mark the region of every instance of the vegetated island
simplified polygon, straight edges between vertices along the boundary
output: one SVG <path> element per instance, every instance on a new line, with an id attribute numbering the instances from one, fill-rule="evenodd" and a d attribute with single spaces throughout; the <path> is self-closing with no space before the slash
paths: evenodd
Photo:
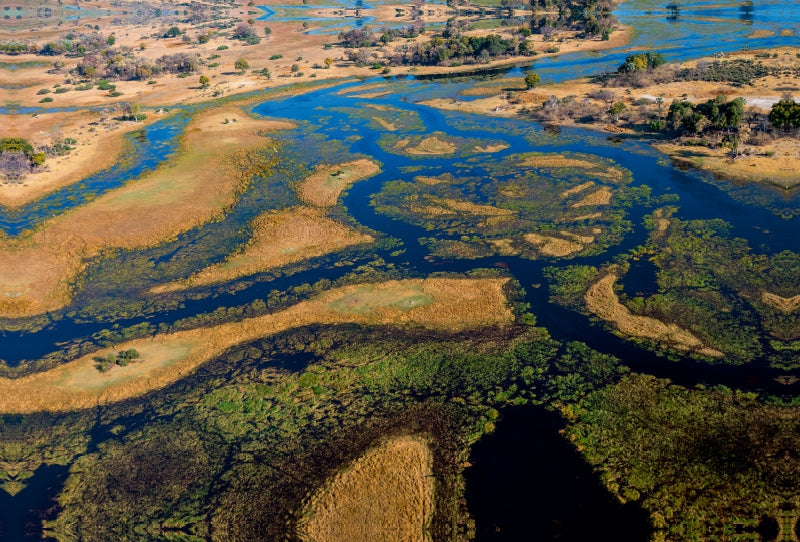
<path id="1" fill-rule="evenodd" d="M 9 108 L 7 135 L 18 142 L 0 149 L 0 205 L 18 207 L 115 164 L 125 142 L 121 134 L 140 128 L 177 104 L 203 103 L 278 86 L 372 75 L 455 72 L 528 61 L 534 57 L 622 46 L 630 34 L 611 14 L 615 2 L 576 0 L 564 6 L 549 2 L 504 2 L 500 7 L 462 2 L 426 5 L 420 2 L 364 8 L 358 15 L 375 17 L 376 24 L 335 34 L 315 33 L 323 24 L 313 18 L 348 17 L 346 11 L 314 8 L 311 21 L 269 20 L 254 2 L 193 2 L 188 10 L 174 12 L 143 2 L 137 10 L 127 11 L 111 0 L 101 0 L 77 25 L 66 30 L 53 18 L 7 20 L 0 32 L 0 68 L 4 84 L 0 90 L 0 101 Z M 34 113 L 18 114 L 24 108 L 32 108 Z M 22 39 L 19 28 L 27 30 Z"/>
<path id="2" fill-rule="evenodd" d="M 14 379 L 0 378 L 0 386 L 4 391 L 0 404 L 0 412 L 17 413 L 76 410 L 139 396 L 148 391 L 161 388 L 184 377 L 201 365 L 217 357 L 230 347 L 283 331 L 311 324 L 349 323 L 407 325 L 449 330 L 459 330 L 488 325 L 510 325 L 515 321 L 504 288 L 509 278 L 432 278 L 352 285 L 332 290 L 276 313 L 216 326 L 156 335 L 151 338 L 131 341 L 88 355 L 46 371 Z M 128 352 L 136 352 L 133 363 L 111 367 L 102 364 L 111 354 L 119 358 L 118 351 Z"/>
<path id="3" fill-rule="evenodd" d="M 516 90 L 503 89 L 494 82 L 469 89 L 468 94 L 487 96 L 468 101 L 436 99 L 425 103 L 439 108 L 505 116 L 519 116 L 554 125 L 573 125 L 603 130 L 619 137 L 637 137 L 649 140 L 676 162 L 736 180 L 767 183 L 786 189 L 796 187 L 800 181 L 796 173 L 800 167 L 800 104 L 794 98 L 800 90 L 795 84 L 800 73 L 800 48 L 782 47 L 768 50 L 735 52 L 678 64 L 667 63 L 659 52 L 632 53 L 615 71 L 564 83 L 540 85 L 535 72 L 518 80 L 503 80 L 504 88 L 516 86 Z"/>

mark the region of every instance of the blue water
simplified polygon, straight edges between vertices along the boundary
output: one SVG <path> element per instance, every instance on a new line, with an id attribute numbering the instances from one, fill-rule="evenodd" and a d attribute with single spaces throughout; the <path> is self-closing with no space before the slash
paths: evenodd
<path id="1" fill-rule="evenodd" d="M 15 209 L 0 207 L 0 230 L 7 235 L 15 236 L 32 229 L 56 214 L 82 204 L 124 184 L 130 180 L 136 178 L 148 170 L 152 170 L 165 161 L 177 148 L 178 143 L 177 138 L 182 132 L 188 120 L 187 116 L 177 115 L 146 127 L 138 134 L 130 136 L 134 143 L 132 155 L 120 164 L 99 172 L 81 181 L 22 207 Z"/>

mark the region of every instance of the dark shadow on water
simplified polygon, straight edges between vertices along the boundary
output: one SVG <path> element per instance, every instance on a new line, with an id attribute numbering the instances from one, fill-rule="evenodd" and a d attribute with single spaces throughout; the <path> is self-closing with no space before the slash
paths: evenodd
<path id="1" fill-rule="evenodd" d="M 62 489 L 68 473 L 68 466 L 49 465 L 39 467 L 31 478 L 26 481 L 26 488 L 13 497 L 4 491 L 0 491 L 0 540 L 4 542 L 13 542 L 29 540 L 54 540 L 50 538 L 43 538 L 42 525 L 43 520 L 51 520 L 55 518 L 58 509 L 55 499 Z"/>
<path id="2" fill-rule="evenodd" d="M 652 532 L 648 514 L 636 505 L 622 505 L 603 488 L 598 477 L 576 451 L 558 432 L 564 425 L 560 416 L 539 406 L 508 407 L 503 410 L 495 432 L 477 443 L 473 448 L 470 459 L 473 466 L 466 470 L 466 496 L 470 511 L 476 522 L 476 541 L 558 540 L 563 541 L 610 540 L 635 542 L 648 540 Z"/>

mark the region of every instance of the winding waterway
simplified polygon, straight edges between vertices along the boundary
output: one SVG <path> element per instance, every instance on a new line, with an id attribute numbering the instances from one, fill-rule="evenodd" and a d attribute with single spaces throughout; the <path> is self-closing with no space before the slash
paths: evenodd
<path id="1" fill-rule="evenodd" d="M 493 166 L 509 156 L 533 151 L 545 153 L 583 153 L 607 159 L 632 173 L 631 186 L 650 186 L 653 197 L 674 196 L 678 219 L 721 219 L 731 224 L 730 235 L 743 239 L 758 253 L 773 255 L 783 251 L 800 252 L 798 230 L 800 193 L 763 186 L 739 186 L 732 182 L 675 169 L 647 145 L 636 141 L 609 142 L 603 135 L 576 129 L 564 129 L 559 136 L 545 133 L 541 126 L 522 119 L 489 119 L 466 114 L 440 111 L 416 102 L 436 96 L 463 99 L 458 93 L 480 77 L 445 80 L 381 78 L 352 82 L 283 99 L 266 101 L 252 108 L 256 115 L 296 121 L 299 129 L 275 136 L 307 158 L 310 167 L 319 161 L 313 151 L 334 140 L 351 154 L 370 157 L 382 163 L 381 174 L 352 186 L 343 202 L 356 222 L 401 242 L 403 251 L 382 251 L 380 256 L 410 276 L 425 276 L 435 272 L 462 272 L 489 267 L 505 269 L 523 286 L 537 322 L 559 341 L 581 340 L 599 351 L 616 355 L 634 370 L 668 378 L 682 385 L 715 384 L 788 396 L 797 395 L 800 387 L 775 380 L 787 371 L 772 368 L 767 358 L 739 367 L 682 359 L 675 362 L 620 338 L 587 317 L 550 303 L 544 270 L 547 266 L 582 265 L 601 266 L 647 242 L 644 216 L 653 209 L 632 207 L 625 212 L 631 228 L 620 242 L 599 254 L 562 260 L 544 258 L 534 261 L 516 256 L 498 256 L 467 259 L 430 257 L 430 248 L 419 241 L 430 234 L 424 229 L 377 212 L 370 202 L 386 183 L 419 175 L 436 175 L 452 171 L 467 171 L 471 177 L 491 178 Z M 778 35 L 785 21 L 800 21 L 800 7 L 790 2 L 757 2 L 753 10 L 741 11 L 739 3 L 685 4 L 677 17 L 655 1 L 652 6 L 623 4 L 616 13 L 621 22 L 636 27 L 632 45 L 608 52 L 572 54 L 535 61 L 534 67 L 545 81 L 559 81 L 616 67 L 631 48 L 660 50 L 672 61 L 739 49 L 797 44 L 797 37 Z M 81 186 L 63 190 L 16 211 L 0 210 L 0 226 L 8 236 L 16 236 L 92 197 L 114 188 L 163 162 L 175 148 L 186 119 L 174 117 L 155 123 L 132 140 L 133 150 L 128 162 L 85 180 Z M 389 150 L 368 116 L 358 115 L 368 104 L 413 113 L 420 121 L 402 132 L 402 136 L 422 136 L 438 132 L 454 137 L 498 141 L 506 145 L 505 150 L 477 156 L 436 156 L 414 157 Z M 165 324 L 222 307 L 240 306 L 264 297 L 273 289 L 282 290 L 321 278 L 337 279 L 348 272 L 353 266 L 318 268 L 288 276 L 274 277 L 231 292 L 187 298 L 177 307 L 117 318 L 116 323 L 124 327 L 140 323 Z M 109 326 L 103 316 L 75 322 L 65 314 L 54 314 L 52 321 L 38 331 L 3 331 L 4 348 L 0 356 L 8 365 L 34 360 L 56 350 L 58 343 L 93 334 Z M 547 429 L 528 437 L 527 445 L 547 448 L 540 454 L 550 462 L 564 446 L 559 439 L 546 440 L 558 429 L 552 419 L 540 412 L 510 413 L 497 434 L 478 446 L 477 457 L 493 457 L 502 464 L 502 451 L 520 430 L 531 425 Z M 468 490 L 482 539 L 514 539 L 514 535 L 492 536 L 492 527 L 521 512 L 491 510 L 496 493 L 482 489 L 492 477 L 492 466 L 468 475 Z M 657 292 L 655 272 L 651 263 L 632 265 L 623 284 L 630 296 Z M 36 472 L 36 481 L 20 499 L 6 499 L 11 507 L 47 508 L 40 498 L 26 497 L 62 478 L 64 470 Z M 581 462 L 568 460 L 559 474 L 567 478 L 579 470 L 595 490 L 598 485 Z M 358 97 L 359 88 L 385 84 L 387 93 L 367 98 Z M 497 490 L 511 496 L 526 489 L 519 484 L 534 483 L 524 478 Z M 133 278 L 132 295 L 146 296 L 146 281 Z M 167 250 L 130 256 L 157 261 Z M 254 212 L 232 210 L 231 216 L 242 223 Z M 775 36 L 748 38 L 754 30 L 773 31 Z M 517 77 L 523 68 L 509 68 L 500 76 Z M 10 521 L 9 507 L 1 520 Z M 24 527 L 13 532 L 25 537 Z M 632 540 L 642 533 L 633 528 Z M 92 303 L 78 294 L 78 302 Z M 174 241 L 176 249 L 187 240 Z M 508 465 L 495 468 L 508 472 Z"/>

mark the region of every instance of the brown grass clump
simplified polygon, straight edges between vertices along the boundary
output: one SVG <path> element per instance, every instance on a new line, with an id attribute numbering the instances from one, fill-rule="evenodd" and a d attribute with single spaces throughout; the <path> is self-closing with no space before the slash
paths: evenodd
<path id="1" fill-rule="evenodd" d="M 314 495 L 298 528 L 300 539 L 309 542 L 422 542 L 429 539 L 428 530 L 433 510 L 432 454 L 426 442 L 419 437 L 403 436 L 390 439 L 364 454 L 333 478 L 318 494 Z"/>
<path id="2" fill-rule="evenodd" d="M 313 173 L 300 184 L 297 195 L 306 203 L 321 207 L 329 207 L 335 205 L 341 192 L 348 188 L 353 183 L 372 176 L 380 172 L 380 167 L 374 162 L 365 158 L 353 161 L 339 164 L 318 166 Z"/>
<path id="3" fill-rule="evenodd" d="M 614 284 L 618 278 L 615 265 L 609 272 L 590 287 L 584 297 L 588 310 L 601 319 L 614 324 L 621 333 L 626 335 L 654 340 L 680 351 L 689 351 L 715 358 L 722 357 L 724 353 L 709 347 L 705 346 L 701 340 L 688 331 L 681 328 L 674 324 L 666 324 L 656 319 L 632 314 L 627 307 L 620 303 L 614 288 Z"/>
<path id="4" fill-rule="evenodd" d="M 83 409 L 131 398 L 173 383 L 233 346 L 293 328 L 314 324 L 355 323 L 365 325 L 401 324 L 456 331 L 487 325 L 504 325 L 513 323 L 514 318 L 503 290 L 507 278 L 468 279 L 450 278 L 431 278 L 346 286 L 329 291 L 275 313 L 220 325 L 166 334 L 130 341 L 80 358 L 47 371 L 14 379 L 0 378 L 0 412 L 25 413 L 40 411 L 61 411 Z M 123 367 L 115 367 L 104 373 L 98 371 L 94 357 L 133 347 L 140 352 L 142 360 Z"/>
<path id="5" fill-rule="evenodd" d="M 763 303 L 776 309 L 786 314 L 787 314 L 797 311 L 800 307 L 800 295 L 796 295 L 788 298 L 764 291 L 761 298 Z"/>
<path id="6" fill-rule="evenodd" d="M 150 290 L 154 293 L 180 290 L 192 287 L 223 282 L 311 258 L 334 252 L 353 245 L 372 242 L 374 238 L 368 235 L 364 235 L 325 216 L 320 209 L 308 207 L 297 207 L 276 211 L 272 211 L 261 214 L 252 222 L 253 238 L 241 252 L 230 256 L 222 263 L 207 267 L 186 280 L 157 287 Z"/>
<path id="7" fill-rule="evenodd" d="M 612 193 L 611 189 L 607 187 L 603 187 L 587 195 L 580 201 L 572 205 L 571 208 L 578 208 L 588 206 L 592 206 L 607 205 L 611 203 Z"/>
<path id="8" fill-rule="evenodd" d="M 49 220 L 34 235 L 24 239 L 0 238 L 0 315 L 8 317 L 28 316 L 56 309 L 69 302 L 71 282 L 88 260 L 110 249 L 134 249 L 148 247 L 168 240 L 185 231 L 221 216 L 225 208 L 234 203 L 238 192 L 254 173 L 248 167 L 248 153 L 268 143 L 260 133 L 264 130 L 286 127 L 286 123 L 256 120 L 238 112 L 237 122 L 223 123 L 221 115 L 237 115 L 236 111 L 215 111 L 198 116 L 187 128 L 183 141 L 183 152 L 169 164 L 83 206 Z"/>
<path id="9" fill-rule="evenodd" d="M 562 238 L 542 235 L 533 233 L 523 234 L 523 239 L 527 242 L 537 247 L 540 252 L 548 256 L 557 257 L 563 257 L 579 251 L 583 249 L 584 245 L 579 242 L 567 240 Z"/>

